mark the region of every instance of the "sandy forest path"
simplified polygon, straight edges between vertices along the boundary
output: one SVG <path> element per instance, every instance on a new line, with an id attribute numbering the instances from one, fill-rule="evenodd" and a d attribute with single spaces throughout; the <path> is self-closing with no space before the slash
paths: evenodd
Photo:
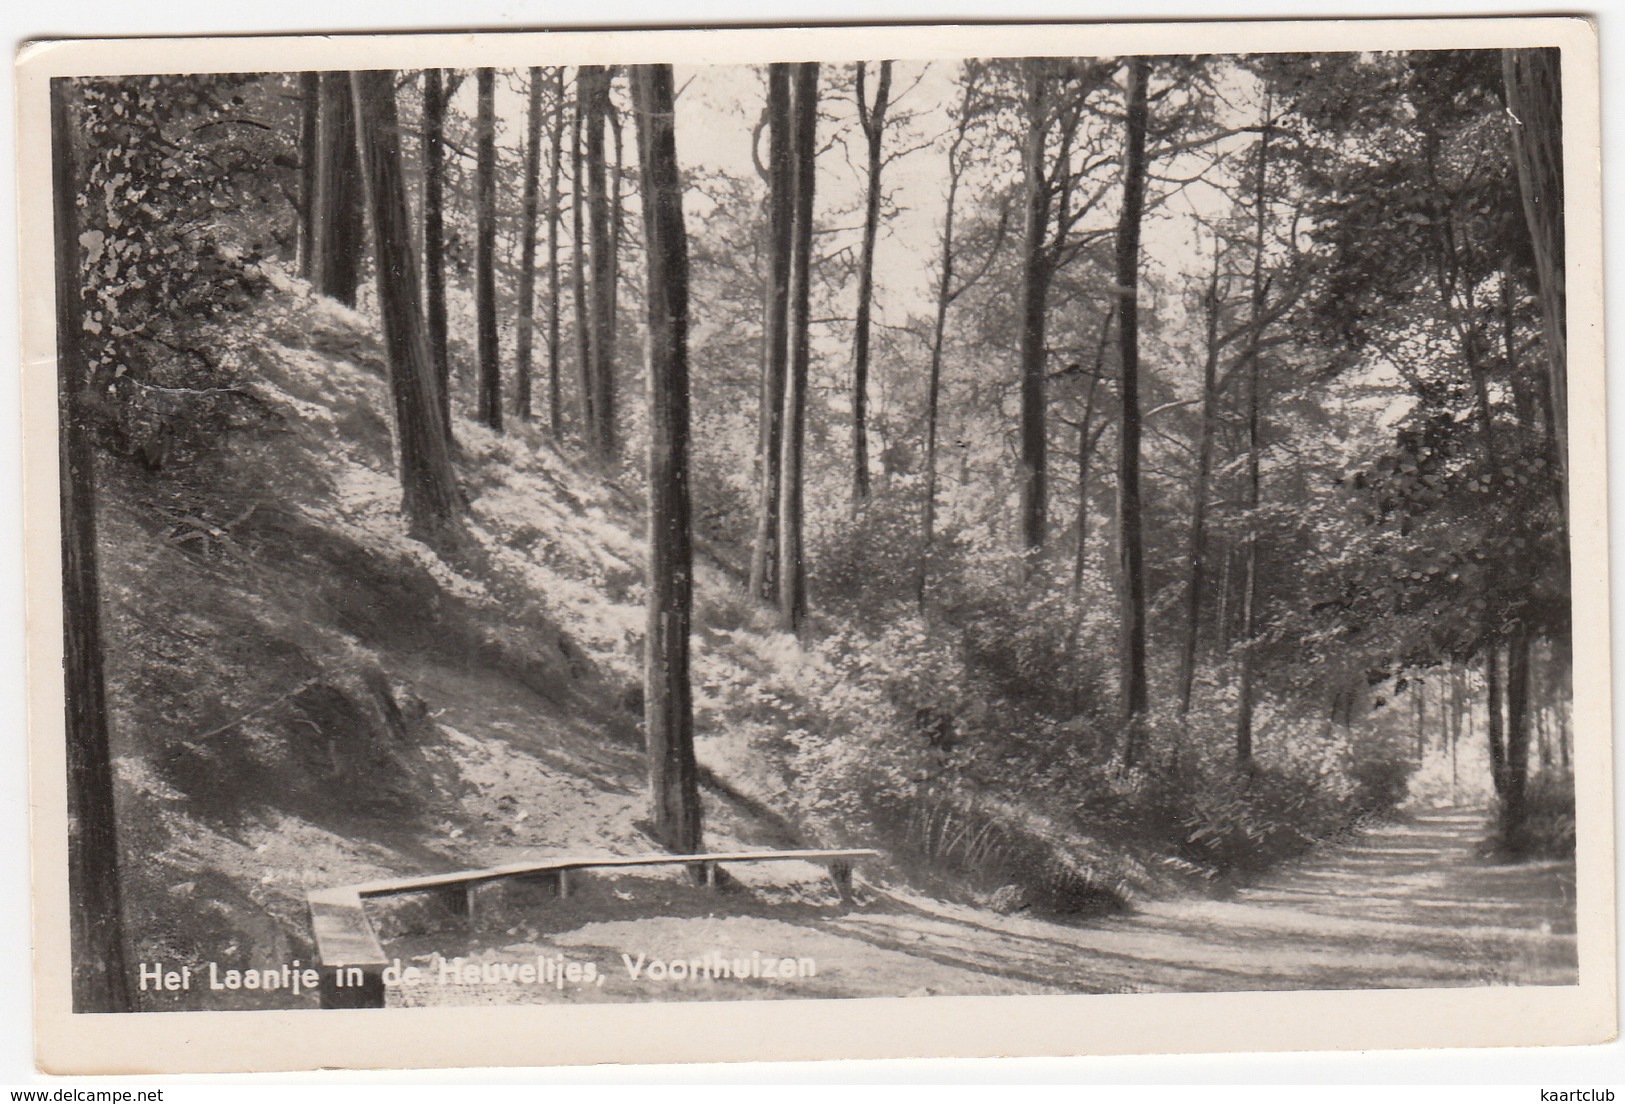
<path id="1" fill-rule="evenodd" d="M 1220 899 L 1190 897 L 1146 903 L 1126 914 L 1066 923 L 876 890 L 857 909 L 809 899 L 807 892 L 785 893 L 783 879 L 718 896 L 668 880 L 617 879 L 590 896 L 523 909 L 524 919 L 502 937 L 486 930 L 447 950 L 444 934 L 399 939 L 391 950 L 427 968 L 423 985 L 391 991 L 391 1004 L 484 1003 L 1077 992 L 1081 993 L 1569 984 L 1576 980 L 1573 863 L 1503 863 L 1479 853 L 1487 822 L 1481 809 L 1423 811 L 1332 846 Z M 492 977 L 469 983 L 438 967 L 437 953 L 496 963 L 548 958 L 596 964 L 591 984 L 513 985 Z M 812 959 L 816 974 L 799 965 L 791 977 L 707 977 L 704 965 L 785 958 Z"/>

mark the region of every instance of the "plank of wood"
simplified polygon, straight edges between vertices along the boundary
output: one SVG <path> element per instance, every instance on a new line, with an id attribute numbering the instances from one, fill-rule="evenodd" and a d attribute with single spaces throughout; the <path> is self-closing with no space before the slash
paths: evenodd
<path id="1" fill-rule="evenodd" d="M 342 887 L 337 889 L 313 891 L 307 895 L 319 961 L 324 966 L 382 966 L 388 962 L 371 924 L 365 913 L 361 898 L 353 889 Z"/>
<path id="2" fill-rule="evenodd" d="M 466 889 L 465 909 L 472 914 L 473 891 L 478 885 L 508 877 L 550 873 L 558 875 L 560 896 L 566 896 L 565 872 L 570 870 L 670 865 L 702 865 L 712 885 L 718 865 L 730 862 L 805 861 L 826 863 L 842 900 L 850 899 L 851 860 L 879 855 L 874 849 L 828 849 L 824 850 L 766 851 L 644 856 L 600 856 L 513 863 L 484 869 L 378 881 L 310 891 L 307 895 L 319 963 L 324 975 L 320 1002 L 324 1008 L 384 1007 L 381 969 L 389 963 L 364 908 L 365 898 L 439 889 Z M 338 985 L 339 975 L 348 967 L 362 967 L 362 982 L 358 985 Z"/>
<path id="3" fill-rule="evenodd" d="M 507 864 L 502 866 L 404 878 L 379 880 L 343 887 L 362 898 L 388 896 L 496 880 L 508 877 L 587 868 L 618 868 L 667 865 L 714 864 L 737 862 L 793 861 L 832 862 L 877 856 L 879 852 L 872 849 L 828 849 L 821 850 L 732 852 L 682 855 L 573 857 Z"/>

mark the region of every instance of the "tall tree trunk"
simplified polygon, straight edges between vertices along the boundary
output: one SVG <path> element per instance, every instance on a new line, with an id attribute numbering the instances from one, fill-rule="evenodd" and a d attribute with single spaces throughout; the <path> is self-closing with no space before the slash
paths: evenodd
<path id="1" fill-rule="evenodd" d="M 593 451 L 599 462 L 610 462 L 616 451 L 613 367 L 611 363 L 613 296 L 610 220 L 604 138 L 608 100 L 609 72 L 601 66 L 583 66 L 583 79 L 586 189 L 591 261 L 588 345 L 593 393 Z"/>
<path id="2" fill-rule="evenodd" d="M 351 73 L 359 143 L 376 257 L 377 292 L 394 409 L 404 513 L 409 534 L 435 547 L 447 547 L 457 539 L 462 501 L 453 475 L 448 438 L 436 397 L 415 257 L 402 163 L 402 136 L 397 117 L 393 70 L 374 70 Z"/>
<path id="3" fill-rule="evenodd" d="M 494 89 L 495 69 L 482 68 L 477 71 L 476 236 L 475 275 L 476 286 L 477 378 L 477 412 L 480 422 L 493 430 L 502 431 L 502 415 L 500 357 L 495 295 L 496 183 Z"/>
<path id="4" fill-rule="evenodd" d="M 784 397 L 788 360 L 788 303 L 793 243 L 794 209 L 794 165 L 791 141 L 791 66 L 783 62 L 770 65 L 767 105 L 767 124 L 769 139 L 768 188 L 769 236 L 769 284 L 765 303 L 758 439 L 758 503 L 749 582 L 750 594 L 764 601 L 776 601 L 777 538 Z"/>
<path id="5" fill-rule="evenodd" d="M 1021 291 L 1021 331 L 1019 353 L 1021 388 L 1021 467 L 1020 524 L 1023 547 L 1031 553 L 1044 543 L 1047 520 L 1046 334 L 1048 293 L 1054 272 L 1047 246 L 1050 192 L 1045 170 L 1045 149 L 1050 109 L 1046 79 L 1041 58 L 1024 60 L 1026 128 L 1023 150 L 1024 237 Z"/>
<path id="6" fill-rule="evenodd" d="M 1090 479 L 1095 449 L 1107 426 L 1107 418 L 1103 417 L 1098 427 L 1092 429 L 1099 386 L 1104 373 L 1105 355 L 1116 311 L 1107 309 L 1102 318 L 1079 433 L 1077 460 L 1078 507 L 1072 577 L 1073 598 L 1075 602 L 1081 600 L 1087 559 L 1090 515 Z M 1071 632 L 1076 640 L 1081 623 L 1074 623 Z"/>
<path id="7" fill-rule="evenodd" d="M 1218 415 L 1218 395 L 1217 372 L 1219 358 L 1220 266 L 1219 243 L 1215 240 L 1213 268 L 1206 296 L 1205 351 L 1203 372 L 1201 425 L 1196 457 L 1197 469 L 1192 492 L 1192 506 L 1188 547 L 1188 579 L 1185 602 L 1179 693 L 1179 713 L 1182 718 L 1188 714 L 1191 702 L 1198 649 L 1202 590 L 1206 582 L 1206 512 L 1212 453 Z"/>
<path id="8" fill-rule="evenodd" d="M 1458 749 L 1462 735 L 1463 723 L 1462 719 L 1463 713 L 1462 674 L 1460 660 L 1453 660 L 1450 670 L 1450 719 L 1448 733 L 1449 744 L 1448 749 L 1451 773 L 1450 790 L 1452 805 L 1455 801 L 1458 785 Z"/>
<path id="9" fill-rule="evenodd" d="M 449 439 L 451 430 L 450 392 L 451 386 L 447 343 L 448 330 L 444 271 L 444 228 L 443 223 L 444 167 L 443 158 L 445 110 L 449 94 L 442 69 L 425 70 L 422 148 L 424 180 L 423 203 L 423 237 L 427 334 L 438 402 Z"/>
<path id="10" fill-rule="evenodd" d="M 1237 694 L 1238 698 L 1235 747 L 1237 765 L 1245 768 L 1251 764 L 1254 747 L 1254 669 L 1251 652 L 1257 587 L 1257 554 L 1256 541 L 1250 533 L 1244 548 L 1242 591 L 1240 606 L 1241 636 L 1238 661 Z"/>
<path id="11" fill-rule="evenodd" d="M 1560 53 L 1556 48 L 1503 50 L 1503 73 L 1513 149 L 1525 216 L 1533 246 L 1546 341 L 1549 402 L 1557 432 L 1557 451 L 1562 473 L 1567 473 L 1566 299 L 1562 125 Z M 1560 479 L 1566 508 L 1567 504 L 1567 479 Z"/>
<path id="12" fill-rule="evenodd" d="M 916 608 L 924 610 L 935 536 L 938 465 L 937 457 L 941 398 L 942 354 L 947 305 L 945 296 L 939 292 L 928 373 L 925 457 L 925 488 L 922 519 L 921 545 L 915 583 Z M 950 185 L 948 229 L 943 234 L 943 286 L 951 277 L 951 229 L 953 196 L 957 183 L 956 177 Z"/>
<path id="13" fill-rule="evenodd" d="M 1556 692 L 1554 701 L 1556 733 L 1560 767 L 1565 773 L 1571 769 L 1570 729 L 1569 720 L 1573 702 L 1572 681 L 1572 642 L 1570 637 L 1563 635 L 1551 641 L 1554 688 Z"/>
<path id="14" fill-rule="evenodd" d="M 882 146 L 890 97 L 892 61 L 881 61 L 873 106 L 868 103 L 866 89 L 866 64 L 860 60 L 856 67 L 856 103 L 866 144 L 866 188 L 865 213 L 858 274 L 859 281 L 854 333 L 853 418 L 853 499 L 860 501 L 868 497 L 870 487 L 867 430 L 867 392 L 870 363 L 870 335 L 873 294 L 873 271 L 881 201 Z"/>
<path id="15" fill-rule="evenodd" d="M 1501 645 L 1496 641 L 1489 648 L 1485 660 L 1488 757 L 1493 787 L 1498 799 L 1505 802 L 1507 752 L 1504 735 L 1503 690 L 1500 668 Z"/>
<path id="16" fill-rule="evenodd" d="M 584 116 L 593 78 L 587 66 L 578 66 L 575 78 L 575 92 L 572 116 L 572 285 L 574 308 L 575 349 L 577 362 L 581 441 L 589 454 L 596 450 L 596 392 L 591 354 L 592 313 L 588 297 L 589 253 L 585 233 L 586 192 L 583 147 Z"/>
<path id="17" fill-rule="evenodd" d="M 939 275 L 932 334 L 927 390 L 927 416 L 925 454 L 925 487 L 920 556 L 916 577 L 915 594 L 917 608 L 924 610 L 935 531 L 942 365 L 948 310 L 957 294 L 954 288 L 955 260 L 954 235 L 957 195 L 964 168 L 961 155 L 971 119 L 974 84 L 967 73 L 954 138 L 948 153 L 948 184 L 943 228 L 940 239 Z"/>
<path id="18" fill-rule="evenodd" d="M 1530 649 L 1530 688 L 1529 693 L 1530 709 L 1538 753 L 1538 761 L 1541 775 L 1545 776 L 1553 767 L 1553 751 L 1550 731 L 1548 703 L 1553 699 L 1552 688 L 1549 679 L 1549 664 L 1542 660 L 1532 641 Z"/>
<path id="19" fill-rule="evenodd" d="M 1414 680 L 1415 692 L 1415 757 L 1419 764 L 1425 758 L 1426 748 L 1426 691 L 1427 685 L 1425 676 L 1419 676 Z"/>
<path id="20" fill-rule="evenodd" d="M 1109 309 L 1104 316 L 1082 417 L 1078 425 L 1077 468 L 1078 503 L 1076 525 L 1076 538 L 1072 568 L 1071 597 L 1074 607 L 1074 615 L 1068 628 L 1066 652 L 1081 671 L 1084 658 L 1082 650 L 1085 646 L 1083 631 L 1085 617 L 1084 582 L 1087 564 L 1091 497 L 1090 482 L 1094 451 L 1109 422 L 1109 417 L 1103 417 L 1094 429 L 1096 400 L 1103 370 L 1106 346 L 1115 314 Z M 1071 685 L 1071 708 L 1074 716 L 1083 710 L 1088 689 L 1084 679 L 1073 679 Z"/>
<path id="21" fill-rule="evenodd" d="M 535 325 L 536 273 L 536 238 L 540 184 L 540 149 L 542 134 L 542 68 L 534 65 L 529 68 L 526 142 L 523 175 L 519 306 L 520 316 L 516 339 L 515 415 L 528 422 L 532 416 L 532 355 Z"/>
<path id="22" fill-rule="evenodd" d="M 561 163 L 564 122 L 564 66 L 556 66 L 553 72 L 553 92 L 554 98 L 549 169 L 548 306 L 547 354 L 548 358 L 548 410 L 550 433 L 555 442 L 560 438 L 562 427 L 560 365 L 560 298 L 559 237 L 561 218 Z"/>
<path id="23" fill-rule="evenodd" d="M 80 347 L 82 270 L 77 213 L 80 186 L 74 160 L 74 129 L 69 107 L 70 83 L 65 77 L 50 80 L 54 233 L 61 545 L 63 561 L 63 660 L 68 802 L 68 860 L 73 1011 L 80 1013 L 133 1011 L 135 1006 L 125 965 L 118 829 L 104 677 L 97 551 L 95 454 L 85 410 L 91 378 Z"/>
<path id="24" fill-rule="evenodd" d="M 1100 381 L 1098 375 L 1092 375 L 1088 384 L 1083 415 L 1078 426 L 1078 444 L 1076 460 L 1076 471 L 1078 490 L 1078 507 L 1075 525 L 1076 535 L 1071 581 L 1074 598 L 1080 598 L 1087 561 L 1089 526 L 1090 480 L 1094 448 L 1096 437 L 1089 432 L 1094 419 L 1096 397 Z"/>
<path id="25" fill-rule="evenodd" d="M 613 70 L 605 75 L 601 107 L 613 133 L 614 157 L 609 178 L 610 182 L 608 201 L 610 217 L 603 298 L 603 371 L 600 381 L 601 405 L 609 414 L 608 434 L 614 450 L 617 430 L 614 414 L 618 407 L 617 392 L 618 305 L 620 254 L 624 230 L 622 186 L 624 167 L 622 123 L 610 94 Z"/>
<path id="26" fill-rule="evenodd" d="M 316 289 L 346 305 L 354 307 L 365 240 L 364 235 L 360 174 L 357 160 L 356 123 L 346 78 L 343 73 L 324 73 L 320 80 L 321 107 L 318 124 L 318 164 L 312 258 L 312 268 Z"/>
<path id="27" fill-rule="evenodd" d="M 1116 280 L 1118 300 L 1121 417 L 1118 475 L 1119 533 L 1120 683 L 1124 729 L 1123 762 L 1126 767 L 1134 767 L 1147 703 L 1145 597 L 1140 469 L 1140 436 L 1138 330 L 1138 294 L 1140 235 L 1147 174 L 1146 154 L 1148 59 L 1135 57 L 1129 61 L 1124 159 L 1124 191 L 1116 242 Z"/>
<path id="28" fill-rule="evenodd" d="M 1507 719 L 1504 772 L 1505 782 L 1502 794 L 1500 834 L 1503 845 L 1512 852 L 1520 852 L 1527 844 L 1527 793 L 1530 733 L 1529 678 L 1530 635 L 1522 625 L 1514 629 L 1508 644 L 1508 663 L 1506 687 Z"/>
<path id="29" fill-rule="evenodd" d="M 797 632 L 807 609 L 802 537 L 804 420 L 809 369 L 810 273 L 815 173 L 818 63 L 797 63 L 794 75 L 792 121 L 793 173 L 794 177 L 793 246 L 790 292 L 789 360 L 784 399 L 778 533 L 777 607 L 782 628 Z"/>
<path id="30" fill-rule="evenodd" d="M 1258 564 L 1257 516 L 1261 498 L 1261 448 L 1260 355 L 1267 286 L 1264 276 L 1264 255 L 1268 212 L 1267 182 L 1272 121 L 1270 103 L 1266 100 L 1259 144 L 1254 196 L 1255 214 L 1249 321 L 1245 359 L 1247 366 L 1247 490 L 1248 524 L 1244 549 L 1245 559 L 1241 616 L 1236 735 L 1236 760 L 1242 768 L 1251 765 L 1254 742 L 1254 650 L 1257 615 Z"/>
<path id="31" fill-rule="evenodd" d="M 300 158 L 300 232 L 298 250 L 299 274 L 306 280 L 312 280 L 315 242 L 315 220 L 319 154 L 320 74 L 315 72 L 300 73 L 301 106 L 299 142 Z"/>
<path id="32" fill-rule="evenodd" d="M 650 437 L 649 468 L 649 564 L 645 670 L 645 730 L 652 803 L 653 834 L 665 846 L 678 853 L 697 853 L 701 846 L 701 813 L 694 751 L 689 665 L 692 571 L 688 469 L 688 257 L 674 135 L 672 71 L 670 65 L 639 65 L 632 68 L 631 87 L 636 111 L 647 263 L 648 359 Z"/>

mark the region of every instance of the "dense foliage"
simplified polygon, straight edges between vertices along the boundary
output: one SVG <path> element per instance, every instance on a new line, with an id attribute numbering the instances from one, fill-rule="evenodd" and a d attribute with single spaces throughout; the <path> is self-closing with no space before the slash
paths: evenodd
<path id="1" fill-rule="evenodd" d="M 191 459 L 236 421 L 258 416 L 257 403 L 242 384 L 229 321 L 267 286 L 257 262 L 291 243 L 296 210 L 288 199 L 296 165 L 280 80 L 223 75 L 84 80 L 78 84 L 85 158 L 80 206 L 85 347 L 103 438 L 113 451 L 159 466 Z"/>

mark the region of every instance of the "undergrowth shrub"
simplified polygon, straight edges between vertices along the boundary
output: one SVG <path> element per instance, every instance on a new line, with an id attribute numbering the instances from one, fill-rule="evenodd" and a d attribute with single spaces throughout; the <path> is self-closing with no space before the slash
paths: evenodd
<path id="1" fill-rule="evenodd" d="M 1048 560 L 1029 561 L 1027 554 L 993 542 L 966 544 L 932 591 L 941 619 L 962 634 L 965 664 L 986 680 L 997 695 L 1061 719 L 1090 712 L 1102 703 L 1106 671 L 1115 634 L 1114 611 L 1097 603 L 1080 603 L 1077 589 L 1055 574 L 1068 569 Z M 1090 578 L 1080 593 L 1100 593 Z"/>
<path id="2" fill-rule="evenodd" d="M 1221 687 L 1203 691 L 1201 706 L 1182 719 L 1164 705 L 1147 717 L 1139 767 L 1124 770 L 1115 684 L 1116 609 L 1077 597 L 1110 592 L 1109 581 L 1090 575 L 1074 590 L 1067 561 L 1030 558 L 995 541 L 947 540 L 933 564 L 925 613 L 916 608 L 912 557 L 917 521 L 910 510 L 880 496 L 820 530 L 814 587 L 834 629 L 814 645 L 783 637 L 755 706 L 740 701 L 736 716 L 762 721 L 776 714 L 788 731 L 787 787 L 813 831 L 836 843 L 882 846 L 908 879 L 942 893 L 1062 913 L 1108 908 L 1177 879 L 1198 881 L 1257 872 L 1393 807 L 1404 797 L 1412 766 L 1402 749 L 1363 729 L 1358 734 L 1292 715 L 1290 704 L 1260 702 L 1256 756 L 1246 771 L 1234 762 L 1234 697 Z"/>
<path id="3" fill-rule="evenodd" d="M 965 679 L 951 642 L 929 632 L 919 618 L 901 618 L 874 640 L 851 628 L 827 637 L 817 650 L 815 663 L 806 665 L 800 690 L 814 715 L 796 736 L 791 768 L 816 815 L 857 825 L 874 825 L 875 810 L 915 800 L 923 790 L 949 771 L 958 746 L 977 739 L 989 705 Z"/>
<path id="4" fill-rule="evenodd" d="M 914 604 L 921 537 L 921 513 L 916 500 L 900 496 L 878 494 L 838 515 L 814 519 L 807 534 L 808 587 L 818 597 L 819 605 L 846 620 L 873 627 L 885 624 L 898 610 Z"/>
<path id="5" fill-rule="evenodd" d="M 929 884 L 967 891 L 975 898 L 999 901 L 1002 912 L 1028 907 L 1044 913 L 1093 914 L 1117 909 L 1146 888 L 1153 878 L 1145 865 L 1123 850 L 1102 845 L 1067 825 L 1011 802 L 938 787 L 918 795 L 915 801 L 882 809 L 880 825 L 894 842 L 893 858 Z"/>
<path id="6" fill-rule="evenodd" d="M 1574 855 L 1576 838 L 1575 801 L 1572 774 L 1540 773 L 1531 778 L 1526 793 L 1526 818 L 1523 831 L 1522 849 L 1524 854 L 1537 857 L 1566 858 Z"/>
<path id="7" fill-rule="evenodd" d="M 901 619 L 874 638 L 849 629 L 824 641 L 813 678 L 800 687 L 811 716 L 794 739 L 795 792 L 805 795 L 809 813 L 827 825 L 841 825 L 853 843 L 882 843 L 910 873 L 929 883 L 955 884 L 975 898 L 1014 882 L 1034 907 L 1065 912 L 1130 898 L 1170 877 L 1202 879 L 1250 874 L 1297 855 L 1402 800 L 1412 766 L 1398 743 L 1266 713 L 1252 767 L 1241 771 L 1234 763 L 1232 719 L 1223 709 L 1192 715 L 1184 721 L 1154 711 L 1143 765 L 1124 771 L 1115 756 L 1121 742 L 1115 719 L 1105 709 L 1060 720 L 1002 694 L 999 676 L 978 668 L 964 639 L 917 618 Z"/>
<path id="8" fill-rule="evenodd" d="M 739 558 L 738 570 L 743 571 L 754 539 L 754 498 L 749 487 L 727 478 L 696 478 L 691 481 L 693 527 L 696 539 L 706 542 L 705 552 L 716 556 L 722 548 L 737 548 L 745 551 Z M 696 445 L 696 453 L 703 447 Z"/>
<path id="9" fill-rule="evenodd" d="M 1148 801 L 1181 856 L 1217 874 L 1250 874 L 1290 858 L 1355 826 L 1362 818 L 1389 812 L 1405 795 L 1412 764 L 1396 744 L 1364 734 L 1358 739 L 1342 729 L 1326 730 L 1320 723 L 1276 717 L 1258 731 L 1254 759 L 1246 769 L 1236 767 L 1232 731 L 1228 714 L 1192 714 L 1172 763 L 1147 774 Z"/>

